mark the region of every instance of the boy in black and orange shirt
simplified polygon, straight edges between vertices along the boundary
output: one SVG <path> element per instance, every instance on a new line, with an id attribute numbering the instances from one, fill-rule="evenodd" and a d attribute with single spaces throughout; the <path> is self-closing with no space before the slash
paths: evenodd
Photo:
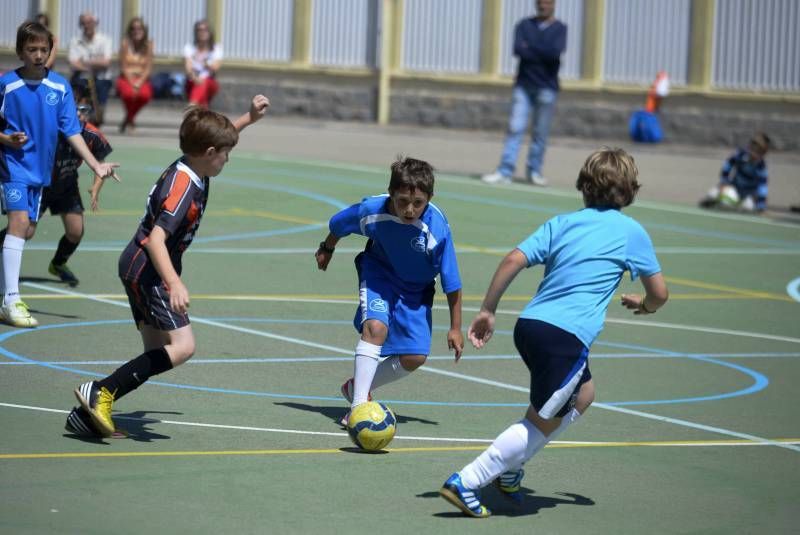
<path id="1" fill-rule="evenodd" d="M 231 151 L 238 141 L 238 134 L 242 129 L 264 117 L 270 101 L 261 94 L 253 98 L 249 112 L 241 116 L 233 123 L 223 115 L 196 106 L 187 112 L 180 128 L 180 145 L 183 156 L 166 169 L 149 193 L 146 211 L 134 236 L 121 255 L 119 261 L 119 274 L 126 291 L 133 316 L 142 337 L 144 352 L 102 380 L 85 382 L 74 391 L 82 407 L 74 409 L 67 419 L 67 430 L 84 431 L 75 423 L 92 424 L 97 433 L 105 437 L 112 436 L 116 431 L 111 415 L 113 402 L 140 386 L 152 376 L 162 373 L 187 361 L 195 352 L 195 340 L 188 317 L 189 293 L 180 276 L 182 269 L 182 255 L 191 243 L 198 228 L 208 199 L 210 179 L 221 172 Z"/>

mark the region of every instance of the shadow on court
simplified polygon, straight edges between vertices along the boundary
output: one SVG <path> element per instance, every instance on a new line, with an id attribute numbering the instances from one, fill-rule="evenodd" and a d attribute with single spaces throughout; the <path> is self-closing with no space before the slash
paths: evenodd
<path id="1" fill-rule="evenodd" d="M 114 418 L 117 423 L 118 430 L 122 430 L 128 434 L 128 437 L 112 438 L 86 437 L 65 433 L 64 437 L 94 444 L 103 444 L 108 445 L 110 441 L 126 439 L 133 440 L 139 442 L 152 442 L 156 440 L 168 440 L 172 437 L 155 432 L 150 426 L 155 423 L 160 423 L 161 420 L 145 417 L 149 414 L 151 415 L 155 414 L 178 415 L 183 413 L 170 411 L 135 411 L 130 413 L 114 414 Z"/>
<path id="2" fill-rule="evenodd" d="M 275 402 L 275 405 L 285 406 L 289 408 L 311 412 L 315 412 L 320 414 L 327 418 L 332 420 L 338 425 L 341 418 L 345 415 L 348 410 L 346 406 L 316 406 L 298 403 L 288 402 Z M 395 413 L 398 424 L 402 424 L 412 422 L 420 423 L 430 425 L 438 425 L 438 422 Z"/>
<path id="3" fill-rule="evenodd" d="M 564 505 L 592 506 L 596 503 L 590 498 L 578 494 L 562 492 L 554 493 L 564 498 L 549 496 L 536 496 L 534 490 L 521 486 L 521 491 L 523 495 L 522 502 L 518 505 L 501 494 L 492 484 L 482 490 L 481 502 L 492 512 L 492 516 L 518 517 L 538 514 L 541 509 L 546 509 Z M 444 518 L 461 518 L 466 516 L 456 509 L 433 514 L 433 516 Z M 427 498 L 440 498 L 438 491 L 419 493 L 416 497 Z M 454 507 L 448 503 L 447 507 Z"/>

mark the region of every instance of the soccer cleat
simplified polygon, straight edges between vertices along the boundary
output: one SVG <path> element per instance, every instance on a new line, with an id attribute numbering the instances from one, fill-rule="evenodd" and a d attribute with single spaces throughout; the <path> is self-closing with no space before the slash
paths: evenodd
<path id="1" fill-rule="evenodd" d="M 528 175 L 528 181 L 532 184 L 536 186 L 544 187 L 548 186 L 548 180 L 539 173 L 537 172 L 530 172 Z"/>
<path id="2" fill-rule="evenodd" d="M 348 402 L 352 404 L 353 399 L 354 387 L 354 378 L 350 378 L 342 384 L 340 391 L 342 395 Z M 370 391 L 368 394 L 368 402 L 373 400 L 372 394 Z"/>
<path id="3" fill-rule="evenodd" d="M 39 324 L 37 320 L 31 316 L 28 307 L 22 300 L 0 307 L 0 320 L 14 327 L 29 328 L 37 327 Z"/>
<path id="4" fill-rule="evenodd" d="M 68 416 L 65 425 L 65 430 L 75 435 L 87 437 L 96 437 L 100 435 L 95 429 L 90 414 L 81 406 L 77 407 L 74 407 Z"/>
<path id="5" fill-rule="evenodd" d="M 348 410 L 345 414 L 340 420 L 339 422 L 342 427 L 347 427 L 348 424 L 351 411 Z"/>
<path id="6" fill-rule="evenodd" d="M 504 175 L 498 171 L 484 175 L 481 177 L 481 181 L 488 184 L 511 184 L 512 182 L 511 177 Z"/>
<path id="7" fill-rule="evenodd" d="M 66 283 L 72 287 L 77 286 L 79 281 L 72 271 L 69 268 L 66 263 L 62 264 L 56 264 L 51 261 L 48 269 L 49 273 L 53 275 L 58 276 L 61 281 Z"/>
<path id="8" fill-rule="evenodd" d="M 109 437 L 113 435 L 115 431 L 115 426 L 111 416 L 114 399 L 114 393 L 109 392 L 105 387 L 99 388 L 94 381 L 90 381 L 79 386 L 74 392 L 76 397 L 83 407 L 89 414 L 98 432 L 104 437 Z"/>
<path id="9" fill-rule="evenodd" d="M 488 517 L 492 514 L 486 507 L 481 504 L 479 497 L 479 491 L 465 488 L 458 473 L 454 473 L 448 479 L 439 491 L 440 495 L 467 515 L 476 518 L 484 518 Z"/>
<path id="10" fill-rule="evenodd" d="M 513 471 L 507 471 L 500 475 L 495 481 L 495 485 L 504 496 L 518 504 L 522 503 L 521 482 L 524 476 L 524 470 L 520 468 L 519 470 Z"/>

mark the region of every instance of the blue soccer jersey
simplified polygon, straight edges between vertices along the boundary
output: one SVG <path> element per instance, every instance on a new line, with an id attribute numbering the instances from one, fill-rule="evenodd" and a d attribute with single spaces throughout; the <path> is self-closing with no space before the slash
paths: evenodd
<path id="1" fill-rule="evenodd" d="M 29 139 L 20 150 L 0 144 L 0 181 L 24 184 L 35 187 L 49 186 L 59 134 L 69 137 L 81 133 L 81 126 L 78 119 L 71 89 L 67 81 L 57 73 L 48 70 L 46 77 L 39 81 L 34 82 L 23 80 L 16 71 L 10 71 L 0 76 L 0 122 L 4 133 L 24 132 Z"/>
<path id="2" fill-rule="evenodd" d="M 461 282 L 452 237 L 447 219 L 437 206 L 430 203 L 419 219 L 413 224 L 404 224 L 400 218 L 389 213 L 389 196 L 384 194 L 366 198 L 360 203 L 351 206 L 334 215 L 329 222 L 330 232 L 339 238 L 352 234 L 359 234 L 370 238 L 364 254 L 384 268 L 387 274 L 397 285 L 410 291 L 423 291 L 439 274 L 443 292 L 448 293 L 461 289 Z"/>
<path id="3" fill-rule="evenodd" d="M 545 321 L 573 334 L 589 348 L 602 329 L 608 305 L 625 271 L 630 271 L 632 281 L 641 275 L 650 276 L 661 271 L 650 237 L 639 223 L 615 209 L 586 208 L 579 211 L 557 216 L 549 220 L 517 247 L 527 257 L 529 267 L 544 263 L 545 273 L 536 294 L 519 317 Z"/>

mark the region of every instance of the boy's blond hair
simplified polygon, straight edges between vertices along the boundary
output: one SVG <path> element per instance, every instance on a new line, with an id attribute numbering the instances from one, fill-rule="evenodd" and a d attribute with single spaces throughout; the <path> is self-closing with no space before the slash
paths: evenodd
<path id="1" fill-rule="evenodd" d="M 637 177 L 638 171 L 633 157 L 620 148 L 603 147 L 590 155 L 586 160 L 578 176 L 575 187 L 583 193 L 584 203 L 587 207 L 601 207 L 620 208 L 630 205 L 633 201 L 640 187 Z"/>
<path id="2" fill-rule="evenodd" d="M 238 133 L 229 119 L 223 115 L 213 111 L 198 107 L 192 107 L 186 113 L 180 128 L 179 136 L 181 151 L 185 154 L 196 156 L 204 154 L 208 148 L 213 147 L 218 150 L 234 148 L 238 141 Z"/>

